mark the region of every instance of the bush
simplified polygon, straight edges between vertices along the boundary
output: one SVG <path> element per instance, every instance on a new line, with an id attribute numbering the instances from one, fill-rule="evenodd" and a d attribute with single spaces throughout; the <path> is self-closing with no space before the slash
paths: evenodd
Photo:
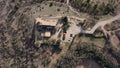
<path id="1" fill-rule="evenodd" d="M 52 7 L 53 5 L 53 3 L 51 3 L 50 2 L 49 7 Z"/>
<path id="2" fill-rule="evenodd" d="M 60 11 L 59 7 L 57 10 L 58 11 Z"/>

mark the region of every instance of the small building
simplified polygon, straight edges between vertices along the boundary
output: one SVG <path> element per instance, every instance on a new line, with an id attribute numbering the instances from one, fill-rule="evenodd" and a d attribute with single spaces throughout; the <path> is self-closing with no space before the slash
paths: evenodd
<path id="1" fill-rule="evenodd" d="M 48 37 L 47 38 L 51 37 L 52 34 L 54 34 L 56 25 L 57 25 L 57 21 L 52 21 L 48 20 L 50 21 L 46 20 L 45 20 L 41 18 L 36 18 L 36 25 L 37 23 L 36 27 L 37 25 L 37 30 L 42 33 L 44 33 L 44 37 Z"/>

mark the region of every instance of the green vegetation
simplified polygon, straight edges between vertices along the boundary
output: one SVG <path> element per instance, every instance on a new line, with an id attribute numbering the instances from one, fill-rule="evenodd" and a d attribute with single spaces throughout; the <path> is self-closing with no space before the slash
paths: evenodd
<path id="1" fill-rule="evenodd" d="M 53 5 L 53 3 L 51 3 L 50 2 L 49 7 L 52 7 Z"/>
<path id="2" fill-rule="evenodd" d="M 57 10 L 58 11 L 60 11 L 59 7 Z"/>
<path id="3" fill-rule="evenodd" d="M 62 17 L 61 20 L 63 23 L 63 25 L 67 25 L 68 23 L 68 19 L 65 15 L 65 17 Z"/>
<path id="4" fill-rule="evenodd" d="M 65 49 L 63 50 L 67 49 L 66 47 L 69 47 L 69 49 L 65 51 L 61 51 L 62 45 L 60 49 L 60 46 L 61 40 L 47 40 L 45 43 L 37 42 L 34 45 L 35 39 L 34 22 L 34 16 L 30 15 L 30 18 L 29 15 L 27 13 L 30 8 L 25 8 L 27 9 L 18 11 L 21 6 L 25 7 L 26 7 L 26 4 L 30 5 L 34 3 L 32 2 L 39 3 L 40 3 L 44 1 L 45 0 L 35 0 L 31 2 L 33 3 L 25 3 L 23 6 L 22 4 L 21 0 L 20 1 L 20 3 L 16 3 L 12 10 L 10 10 L 9 14 L 6 15 L 7 21 L 3 22 L 0 23 L 0 68 L 38 68 L 39 64 L 41 66 L 43 66 L 43 68 L 50 68 L 48 67 L 52 59 L 50 58 L 54 58 L 57 54 L 58 59 L 57 62 L 53 68 L 75 68 L 77 63 L 78 64 L 79 64 L 85 59 L 95 60 L 96 62 L 102 66 L 102 68 L 120 68 L 120 67 L 117 66 L 120 64 L 120 51 L 117 51 L 115 48 L 108 44 L 107 46 L 106 41 L 104 37 L 96 38 L 93 36 L 91 36 L 85 35 L 85 37 L 81 37 L 70 46 L 70 43 L 65 43 L 65 47 Z M 81 0 L 69 0 L 72 1 L 79 1 L 81 2 L 78 7 L 84 12 L 89 12 L 89 13 L 94 15 L 101 14 L 105 14 L 114 13 L 114 6 L 111 4 L 102 5 L 94 4 L 89 0 L 85 1 Z M 62 16 L 61 21 L 63 24 L 63 29 L 66 30 L 69 28 L 69 23 L 67 17 L 63 17 Z M 103 46 L 103 49 L 99 47 L 98 48 L 96 44 L 93 43 L 97 43 L 102 46 L 102 44 L 106 46 Z M 119 28 L 119 25 L 117 28 L 117 26 L 113 24 L 111 28 L 109 29 L 113 28 L 114 29 Z M 55 0 L 58 1 L 64 2 L 66 0 Z M 59 57 L 59 53 L 60 54 L 63 52 L 65 52 L 61 55 L 63 56 Z M 85 38 L 85 42 L 81 41 L 81 38 L 83 39 Z M 62 33 L 62 30 L 59 34 L 59 37 Z M 56 11 L 60 11 L 59 7 Z M 91 26 L 94 25 L 92 20 L 92 22 Z M 12 2 L 17 2 L 14 0 L 12 0 Z M 52 4 L 48 5 L 52 7 Z M 41 45 L 42 46 L 38 46 L 40 43 Z M 35 11 L 32 13 L 36 13 Z M 40 8 L 44 9 L 43 7 Z M 52 14 L 49 15 L 52 16 Z M 120 22 L 116 23 L 119 24 L 119 23 Z M 77 41 L 78 41 L 80 42 L 78 43 Z M 66 53 L 65 53 L 66 51 L 68 52 Z M 77 2 L 76 5 L 78 4 Z M 105 12 L 100 12 L 103 11 Z M 87 41 L 86 39 L 87 37 Z"/>
<path id="5" fill-rule="evenodd" d="M 107 42 L 105 37 L 104 36 L 96 37 L 94 35 L 88 34 L 80 34 L 78 39 L 82 42 L 86 42 L 95 44 L 95 45 L 100 47 L 103 48 L 105 46 L 106 42 Z"/>
<path id="6" fill-rule="evenodd" d="M 100 49 L 98 48 L 100 47 L 96 47 L 94 44 L 86 43 L 79 43 L 75 46 L 77 47 L 71 47 L 71 48 L 67 53 L 66 55 L 61 57 L 58 61 L 56 65 L 56 67 L 60 67 L 71 68 L 77 66 L 76 63 L 80 64 L 84 59 L 94 60 L 99 64 L 100 64 L 102 68 L 118 68 L 118 66 L 110 60 L 113 59 L 109 57 L 108 59 L 108 55 L 104 55 L 106 54 Z"/>
<path id="7" fill-rule="evenodd" d="M 13 22 L 13 17 L 17 11 L 19 9 L 20 5 L 18 2 L 14 7 L 14 9 L 9 13 L 8 17 L 7 22 Z"/>
<path id="8" fill-rule="evenodd" d="M 63 30 L 67 30 L 69 28 L 69 24 L 68 19 L 67 17 L 63 17 L 62 16 L 61 21 L 63 24 L 62 28 L 63 26 Z"/>
<path id="9" fill-rule="evenodd" d="M 57 42 L 56 41 L 55 39 L 51 40 L 47 40 L 45 43 L 49 45 L 53 45 Z"/>
<path id="10" fill-rule="evenodd" d="M 42 64 L 45 68 L 47 64 L 48 65 L 50 62 L 51 61 L 50 58 L 45 58 L 42 63 Z"/>
<path id="11" fill-rule="evenodd" d="M 62 30 L 61 30 L 58 35 L 59 39 L 62 35 Z"/>
<path id="12" fill-rule="evenodd" d="M 110 24 L 107 24 L 105 27 L 106 30 L 111 31 L 115 30 L 120 28 L 120 23 L 119 25 L 120 21 L 120 20 L 117 20 L 112 23 Z"/>
<path id="13" fill-rule="evenodd" d="M 57 40 L 56 44 L 57 43 L 59 43 L 60 45 L 61 41 L 62 40 Z"/>
<path id="14" fill-rule="evenodd" d="M 92 15 L 106 15 L 110 13 L 114 13 L 115 7 L 112 3 L 109 3 L 105 5 L 105 3 L 99 4 L 94 4 L 96 3 L 89 1 L 91 0 L 72 0 L 71 2 L 73 6 L 80 10 L 80 11 L 88 13 Z"/>

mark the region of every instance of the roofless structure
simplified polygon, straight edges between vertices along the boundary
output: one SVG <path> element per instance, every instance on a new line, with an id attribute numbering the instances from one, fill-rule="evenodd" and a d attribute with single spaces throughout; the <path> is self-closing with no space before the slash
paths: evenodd
<path id="1" fill-rule="evenodd" d="M 54 33 L 55 29 L 56 24 L 57 26 L 57 21 L 52 21 L 48 20 L 50 21 L 46 20 L 45 20 L 41 18 L 36 18 L 37 30 L 45 35 L 43 36 L 48 38 L 52 36 L 51 35 Z"/>

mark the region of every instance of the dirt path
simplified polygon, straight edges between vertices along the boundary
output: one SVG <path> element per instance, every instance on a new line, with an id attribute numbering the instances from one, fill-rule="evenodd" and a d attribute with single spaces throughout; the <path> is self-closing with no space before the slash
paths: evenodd
<path id="1" fill-rule="evenodd" d="M 69 5 L 69 0 L 67 0 L 66 4 Z"/>
<path id="2" fill-rule="evenodd" d="M 69 9 L 75 13 L 79 16 L 81 17 L 81 14 L 80 16 L 79 12 L 76 11 L 72 6 L 68 4 Z"/>
<path id="3" fill-rule="evenodd" d="M 93 34 L 98 27 L 103 27 L 107 24 L 109 24 L 116 20 L 120 18 L 120 14 L 116 16 L 106 20 L 97 22 L 97 23 L 90 31 L 86 30 L 83 30 L 82 33 Z M 70 20 L 70 18 L 79 20 L 83 20 L 85 19 L 73 16 L 67 16 Z M 61 18 L 63 16 L 56 16 L 54 17 L 49 17 L 52 18 Z M 81 31 L 81 30 L 80 29 L 80 31 Z"/>
<path id="4" fill-rule="evenodd" d="M 83 33 L 92 34 L 93 34 L 98 27 L 103 27 L 107 24 L 109 24 L 116 20 L 118 20 L 120 18 L 120 14 L 119 14 L 116 16 L 111 18 L 104 21 L 102 21 L 98 22 L 90 31 L 85 30 L 87 31 L 83 31 Z"/>
<path id="5" fill-rule="evenodd" d="M 86 18 L 82 18 L 74 16 L 67 16 L 68 20 L 72 19 L 81 20 L 79 21 L 84 21 L 85 19 Z M 60 16 L 48 17 L 49 18 L 54 19 L 58 19 L 64 16 L 60 15 L 62 16 L 58 15 Z"/>

